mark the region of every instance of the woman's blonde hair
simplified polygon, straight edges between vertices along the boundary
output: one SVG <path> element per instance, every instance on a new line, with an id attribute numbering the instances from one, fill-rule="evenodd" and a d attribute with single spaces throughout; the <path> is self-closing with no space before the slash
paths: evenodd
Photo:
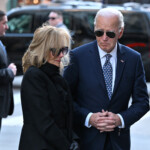
<path id="1" fill-rule="evenodd" d="M 49 60 L 50 54 L 49 56 L 50 50 L 51 48 L 55 48 L 55 54 L 57 55 L 59 51 L 62 47 L 69 47 L 70 49 L 70 44 L 71 38 L 69 34 L 65 30 L 61 28 L 57 28 L 49 25 L 43 25 L 43 26 L 38 28 L 34 33 L 33 39 L 31 43 L 28 48 L 23 57 L 22 60 L 23 71 L 26 72 L 26 71 L 29 67 L 33 65 L 34 66 L 39 67 L 43 64 Z M 66 56 L 68 57 L 68 55 Z M 68 60 L 70 59 L 66 59 Z"/>

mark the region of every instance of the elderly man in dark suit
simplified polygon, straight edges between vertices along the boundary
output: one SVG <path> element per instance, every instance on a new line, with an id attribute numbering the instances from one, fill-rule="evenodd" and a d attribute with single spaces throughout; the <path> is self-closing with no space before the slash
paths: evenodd
<path id="1" fill-rule="evenodd" d="M 0 42 L 0 129 L 1 127 L 1 122 L 2 118 L 6 118 L 7 116 L 12 114 L 14 106 L 13 99 L 12 82 L 16 73 L 16 67 L 12 62 L 9 66 L 8 64 L 7 55 L 5 47 L 1 41 Z M 0 9 L 0 36 L 4 36 L 5 34 L 5 32 L 8 28 L 7 22 L 7 18 L 6 14 L 2 11 Z"/>
<path id="2" fill-rule="evenodd" d="M 130 150 L 130 127 L 144 115 L 149 109 L 149 101 L 143 66 L 140 54 L 132 49 L 121 44 L 117 41 L 123 36 L 124 25 L 123 16 L 120 11 L 108 8 L 103 8 L 97 12 L 94 23 L 94 32 L 97 40 L 74 49 L 70 52 L 71 60 L 70 65 L 65 69 L 64 75 L 70 86 L 74 100 L 74 126 L 81 139 L 81 150 Z M 130 97 L 132 97 L 132 103 L 128 107 L 129 103 Z"/>

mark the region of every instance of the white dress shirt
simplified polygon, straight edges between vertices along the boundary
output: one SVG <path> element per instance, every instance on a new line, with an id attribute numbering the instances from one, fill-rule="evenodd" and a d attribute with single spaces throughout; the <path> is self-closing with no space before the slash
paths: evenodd
<path id="1" fill-rule="evenodd" d="M 117 59 L 117 43 L 115 47 L 110 53 L 112 56 L 110 59 L 110 62 L 112 66 L 113 72 L 112 87 L 112 94 L 113 92 L 115 81 L 116 73 Z M 106 60 L 106 59 L 105 55 L 108 54 L 104 51 L 98 46 L 98 50 L 100 58 L 100 61 L 103 69 L 103 66 Z M 89 120 L 92 114 L 93 114 L 92 112 L 88 114 L 85 121 L 85 126 L 89 128 L 90 127 L 92 126 L 89 124 Z M 119 128 L 124 128 L 124 121 L 121 115 L 119 113 L 118 116 L 119 116 L 121 120 L 122 126 L 119 126 Z"/>

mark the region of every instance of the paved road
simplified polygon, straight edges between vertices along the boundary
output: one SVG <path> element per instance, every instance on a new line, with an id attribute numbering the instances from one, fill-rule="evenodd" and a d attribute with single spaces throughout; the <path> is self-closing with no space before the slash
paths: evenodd
<path id="1" fill-rule="evenodd" d="M 19 89 L 14 89 L 14 90 L 15 110 L 13 115 L 5 119 L 3 119 L 2 125 L 2 129 L 0 135 L 0 150 L 18 150 L 19 138 L 20 136 L 23 119 L 22 118 L 22 113 L 20 101 L 20 93 Z M 148 112 L 141 120 L 134 124 L 131 128 L 131 141 L 132 145 L 131 146 L 131 150 L 150 150 L 150 112 Z M 19 77 L 17 81 L 15 81 L 19 86 L 21 79 L 20 77 Z M 149 89 L 150 91 L 150 88 Z"/>

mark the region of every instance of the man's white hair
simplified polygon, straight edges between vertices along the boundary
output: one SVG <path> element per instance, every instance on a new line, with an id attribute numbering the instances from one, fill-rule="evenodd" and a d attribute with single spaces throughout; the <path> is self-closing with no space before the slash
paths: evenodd
<path id="1" fill-rule="evenodd" d="M 118 17 L 119 25 L 119 29 L 124 28 L 124 18 L 122 14 L 119 10 L 112 8 L 102 8 L 104 9 L 100 9 L 97 13 L 94 20 L 94 25 L 96 25 L 96 21 L 99 16 L 117 16 Z"/>

